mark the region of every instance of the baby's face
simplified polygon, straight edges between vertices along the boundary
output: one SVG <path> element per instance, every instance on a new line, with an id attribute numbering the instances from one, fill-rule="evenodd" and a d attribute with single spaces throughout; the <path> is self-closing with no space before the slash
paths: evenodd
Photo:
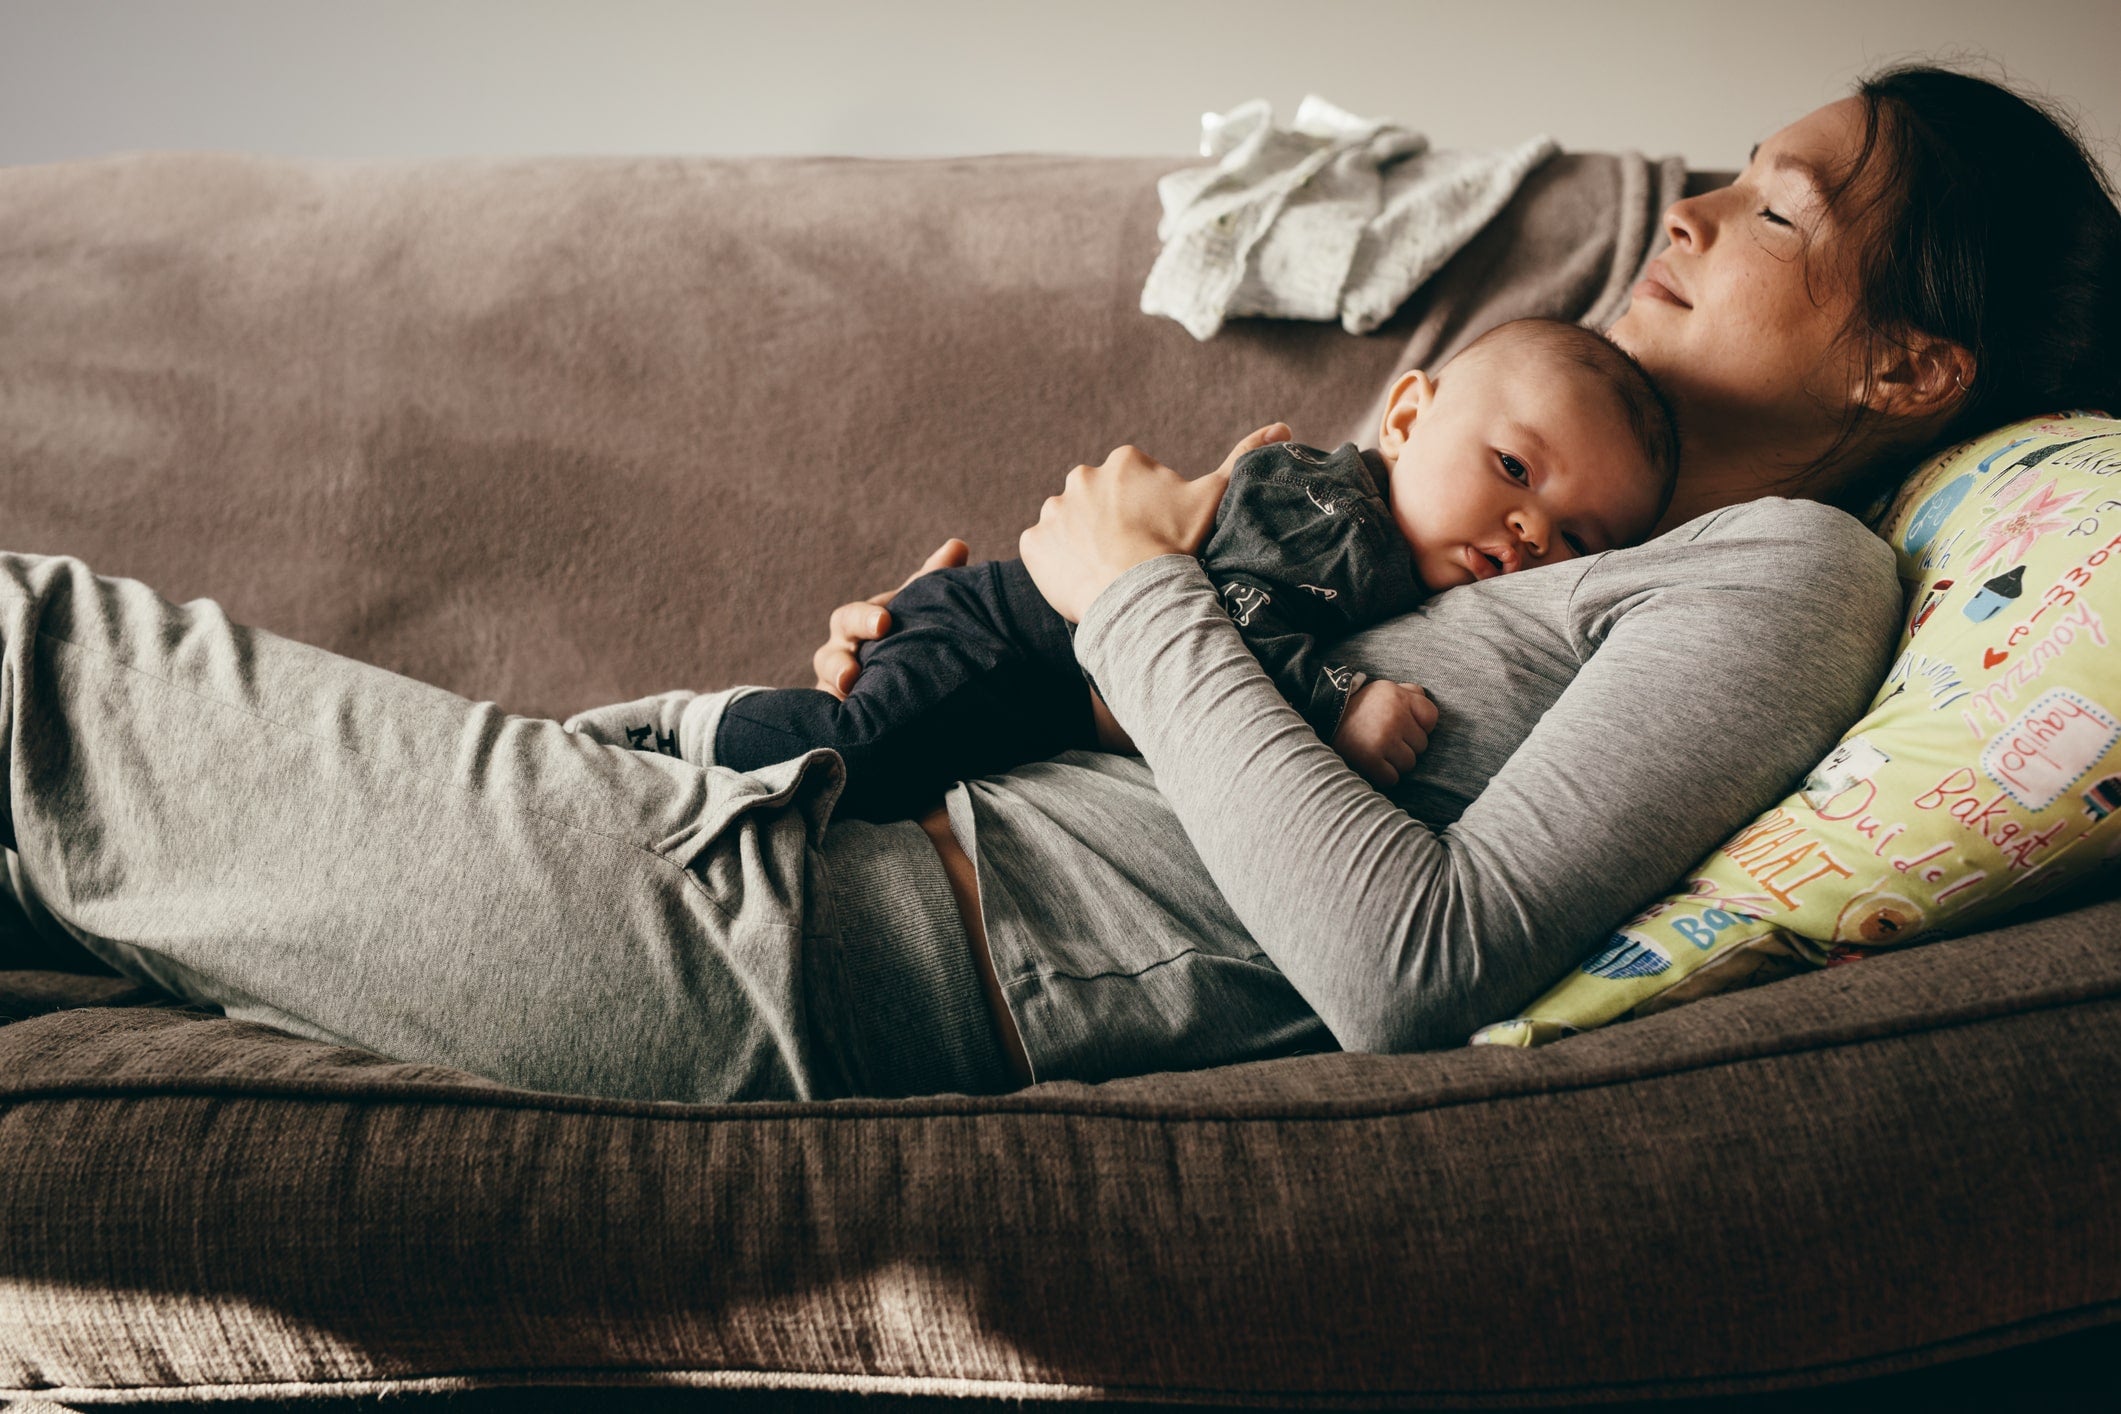
<path id="1" fill-rule="evenodd" d="M 1393 466 L 1389 495 L 1396 522 L 1412 549 L 1417 576 L 1430 592 L 1638 542 L 1648 536 L 1660 512 L 1663 490 L 1614 390 L 1603 376 L 1563 356 L 1506 347 L 1456 358 L 1433 382 L 1417 371 L 1396 382 L 1380 439 L 1379 454 Z"/>

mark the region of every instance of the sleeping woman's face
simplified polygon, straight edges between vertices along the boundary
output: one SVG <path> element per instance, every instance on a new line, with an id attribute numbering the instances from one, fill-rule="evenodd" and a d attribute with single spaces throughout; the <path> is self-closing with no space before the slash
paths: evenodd
<path id="1" fill-rule="evenodd" d="M 1663 216 L 1671 246 L 1651 263 L 1626 312 L 1608 332 L 1639 359 L 1673 399 L 1691 439 L 1727 443 L 1738 436 L 1764 440 L 1766 446 L 1790 446 L 1838 425 L 1861 384 L 1860 369 L 1839 338 L 1853 308 L 1860 234 L 1827 208 L 1824 186 L 1852 165 L 1863 141 L 1864 109 L 1851 97 L 1819 109 L 1761 141 L 1733 185 L 1677 202 Z M 1874 165 L 1841 207 L 1859 211 L 1867 204 L 1878 170 Z"/>

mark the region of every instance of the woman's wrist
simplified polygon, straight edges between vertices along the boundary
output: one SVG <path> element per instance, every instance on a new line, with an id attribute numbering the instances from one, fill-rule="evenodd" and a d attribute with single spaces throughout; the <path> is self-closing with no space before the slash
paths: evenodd
<path id="1" fill-rule="evenodd" d="M 1213 588 L 1195 555 L 1168 552 L 1143 560 L 1117 575 L 1096 595 L 1078 624 L 1074 642 L 1078 659 L 1108 692 L 1108 706 L 1117 709 L 1109 694 L 1125 690 L 1118 684 L 1105 684 L 1105 678 L 1110 672 L 1108 646 L 1117 641 L 1123 642 L 1129 637 L 1129 609 L 1140 607 L 1143 600 L 1191 581 L 1212 594 Z"/>
<path id="2" fill-rule="evenodd" d="M 1090 586 L 1091 591 L 1086 601 L 1085 614 L 1119 582 L 1128 579 L 1144 567 L 1160 560 L 1176 559 L 1195 562 L 1195 558 L 1181 547 L 1151 539 L 1135 537 L 1109 546 Z"/>
<path id="3" fill-rule="evenodd" d="M 1094 625 L 1109 620 L 1119 607 L 1151 586 L 1171 577 L 1182 576 L 1188 566 L 1199 569 L 1198 557 L 1183 552 L 1165 551 L 1143 559 L 1118 572 L 1093 599 L 1079 626 L 1079 632 L 1093 632 Z M 1204 569 L 1199 576 L 1205 580 Z"/>

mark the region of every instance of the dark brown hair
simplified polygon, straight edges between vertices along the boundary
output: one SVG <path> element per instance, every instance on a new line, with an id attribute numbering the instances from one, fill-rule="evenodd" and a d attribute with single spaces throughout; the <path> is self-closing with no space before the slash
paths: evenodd
<path id="1" fill-rule="evenodd" d="M 2121 213 L 2109 182 L 2066 113 L 1988 80 L 1928 64 L 1906 64 L 1865 77 L 1855 92 L 1865 109 L 1865 138 L 1855 161 L 1827 192 L 1836 207 L 1874 162 L 1882 164 L 1883 182 L 1854 217 L 1868 216 L 1869 235 L 1858 256 L 1856 303 L 1843 336 L 1867 355 L 1920 334 L 1951 340 L 1972 354 L 1975 371 L 1949 423 L 1925 445 L 1907 447 L 1836 497 L 1858 507 L 1885 491 L 1916 461 L 1951 442 L 2038 412 L 2093 408 L 2121 412 Z M 1858 401 L 1823 463 L 1831 464 L 1864 431 L 1874 416 Z"/>

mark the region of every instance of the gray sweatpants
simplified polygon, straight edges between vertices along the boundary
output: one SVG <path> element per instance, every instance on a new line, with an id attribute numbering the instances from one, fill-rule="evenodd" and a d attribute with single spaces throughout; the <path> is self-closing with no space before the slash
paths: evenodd
<path id="1" fill-rule="evenodd" d="M 39 927 L 62 930 L 119 970 L 240 1018 L 402 1059 L 435 1062 L 529 1089 L 699 1101 L 831 1098 L 849 1084 L 832 1032 L 809 1014 L 810 970 L 830 956 L 830 917 L 815 847 L 839 779 L 836 757 L 818 752 L 748 776 L 600 743 L 388 671 L 233 622 L 209 599 L 175 606 L 138 581 L 101 577 L 73 558 L 0 554 L 0 699 L 10 886 Z"/>

